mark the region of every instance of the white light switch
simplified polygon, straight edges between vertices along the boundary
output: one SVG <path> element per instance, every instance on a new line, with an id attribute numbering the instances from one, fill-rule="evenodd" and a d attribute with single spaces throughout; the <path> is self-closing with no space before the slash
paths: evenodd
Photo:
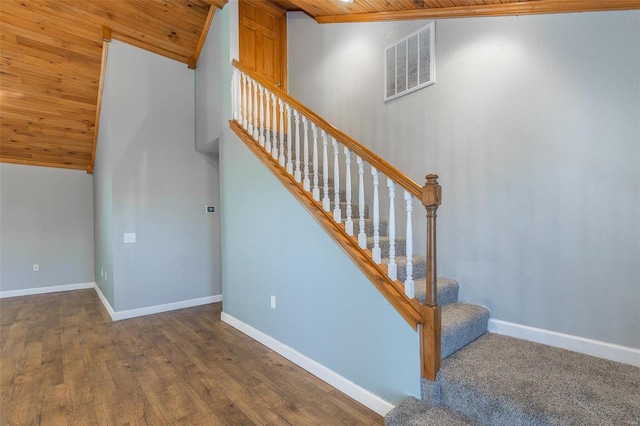
<path id="1" fill-rule="evenodd" d="M 124 243 L 135 243 L 136 241 L 136 234 L 134 233 L 124 233 Z"/>
<path id="2" fill-rule="evenodd" d="M 271 295 L 270 301 L 270 305 L 272 309 L 276 309 L 276 297 L 273 295 Z"/>

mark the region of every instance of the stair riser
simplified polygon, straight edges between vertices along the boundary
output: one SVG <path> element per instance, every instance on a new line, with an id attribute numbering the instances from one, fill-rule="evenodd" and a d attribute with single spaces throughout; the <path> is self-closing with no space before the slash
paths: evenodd
<path id="1" fill-rule="evenodd" d="M 442 313 L 442 338 L 441 347 L 442 359 L 444 359 L 483 335 L 487 331 L 489 316 L 489 312 L 486 308 L 475 305 L 457 304 L 445 306 Z M 449 311 L 455 311 L 458 306 L 463 306 L 467 308 L 457 311 L 458 318 L 451 321 Z"/>

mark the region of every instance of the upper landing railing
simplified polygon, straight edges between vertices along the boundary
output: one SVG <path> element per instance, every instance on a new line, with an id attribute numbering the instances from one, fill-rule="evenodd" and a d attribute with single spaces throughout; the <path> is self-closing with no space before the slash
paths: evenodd
<path id="1" fill-rule="evenodd" d="M 441 191 L 436 175 L 428 175 L 426 184 L 422 187 L 371 151 L 334 127 L 318 115 L 277 87 L 234 60 L 232 80 L 232 127 L 255 152 L 263 156 L 263 161 L 281 176 L 288 176 L 288 184 L 298 184 L 299 199 L 306 197 L 310 211 L 355 262 L 403 317 L 416 329 L 420 324 L 422 376 L 434 380 L 440 365 L 440 309 L 437 303 L 436 238 L 436 212 L 441 200 Z M 414 258 L 413 207 L 416 197 L 427 209 L 426 258 Z M 415 279 L 426 277 L 426 301 L 424 305 L 415 298 Z M 401 221 L 396 220 L 396 204 L 401 204 L 402 214 L 406 216 L 403 230 L 396 229 Z M 388 238 L 381 245 L 381 213 L 386 212 L 386 227 Z M 381 209 L 380 186 L 386 184 L 388 199 L 384 202 L 389 209 Z M 398 256 L 396 244 L 404 242 L 404 255 Z M 371 206 L 371 219 L 367 218 L 367 205 Z"/>

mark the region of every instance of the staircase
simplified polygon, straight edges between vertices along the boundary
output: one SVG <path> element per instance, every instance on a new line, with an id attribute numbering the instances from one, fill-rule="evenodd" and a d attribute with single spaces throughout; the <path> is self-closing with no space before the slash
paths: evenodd
<path id="1" fill-rule="evenodd" d="M 458 425 L 477 424 L 500 425 L 640 425 L 640 372 L 637 368 L 486 332 L 490 313 L 485 307 L 458 302 L 458 284 L 454 279 L 436 278 L 436 247 L 435 214 L 442 198 L 436 175 L 428 175 L 426 184 L 422 187 L 322 119 L 282 91 L 257 77 L 234 60 L 232 129 L 312 215 L 410 325 L 420 332 L 422 371 L 422 400 L 410 397 L 390 412 L 385 419 L 386 425 Z M 413 204 L 419 199 L 427 212 L 426 235 L 426 256 L 413 254 Z M 389 189 L 383 203 L 388 207 L 388 218 L 381 218 L 380 186 Z M 396 216 L 397 205 L 406 219 L 404 232 L 398 232 Z"/>

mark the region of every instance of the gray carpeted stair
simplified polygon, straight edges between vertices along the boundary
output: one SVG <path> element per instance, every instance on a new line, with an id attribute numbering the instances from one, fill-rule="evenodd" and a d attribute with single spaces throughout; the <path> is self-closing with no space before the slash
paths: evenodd
<path id="1" fill-rule="evenodd" d="M 399 405 L 385 417 L 385 424 L 397 426 L 456 426 L 479 425 L 481 424 L 455 411 L 442 406 L 433 405 L 413 397 L 409 397 Z"/>
<path id="2" fill-rule="evenodd" d="M 489 312 L 487 308 L 477 305 L 456 302 L 442 307 L 442 312 L 441 329 L 442 333 L 441 348 L 442 358 L 444 359 L 455 352 L 464 347 L 484 334 L 487 330 L 489 316 Z"/>
<path id="3" fill-rule="evenodd" d="M 640 425 L 640 368 L 532 342 L 486 332 L 482 337 L 444 360 L 436 382 L 422 380 L 423 396 L 427 403 L 443 406 L 456 411 L 485 425 L 515 426 L 524 425 L 574 425 L 578 426 L 623 425 Z M 404 424 L 387 422 L 388 426 Z"/>
<path id="4" fill-rule="evenodd" d="M 390 244 L 391 240 L 388 236 L 383 236 L 379 238 L 379 246 L 381 250 L 382 257 L 389 257 Z M 406 255 L 406 238 L 400 237 L 395 239 L 395 256 Z M 367 248 L 372 250 L 374 246 L 374 237 L 367 237 Z"/>

